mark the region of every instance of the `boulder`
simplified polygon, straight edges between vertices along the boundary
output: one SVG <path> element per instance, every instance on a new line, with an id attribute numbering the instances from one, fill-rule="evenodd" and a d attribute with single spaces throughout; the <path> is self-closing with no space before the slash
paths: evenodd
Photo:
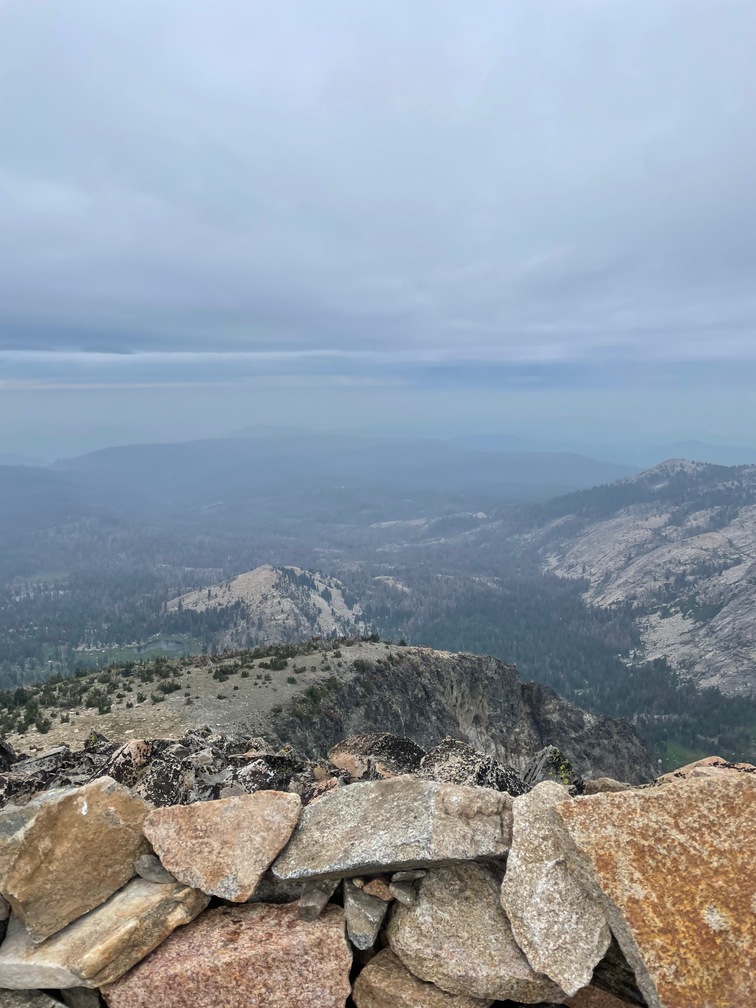
<path id="1" fill-rule="evenodd" d="M 388 948 L 375 956 L 359 975 L 353 987 L 352 998 L 357 1008 L 488 1008 L 493 1002 L 489 999 L 477 999 L 463 995 L 456 995 L 445 992 L 433 984 L 417 979 Z"/>
<path id="2" fill-rule="evenodd" d="M 133 739 L 119 746 L 96 773 L 95 777 L 108 776 L 117 782 L 129 787 L 135 786 L 152 758 L 154 747 L 152 742 L 144 739 Z"/>
<path id="3" fill-rule="evenodd" d="M 181 882 L 233 902 L 244 902 L 250 899 L 268 867 L 287 842 L 299 818 L 301 803 L 297 795 L 274 791 L 261 791 L 257 793 L 191 805 L 154 809 L 145 820 L 144 831 L 165 868 Z"/>
<path id="4" fill-rule="evenodd" d="M 649 1008 L 744 1008 L 756 1002 L 756 926 L 753 852 L 756 848 L 756 779 L 752 774 L 740 773 L 677 782 L 671 786 L 578 798 L 557 804 L 556 811 L 562 832 L 582 881 L 600 902 Z"/>
<path id="5" fill-rule="evenodd" d="M 693 762 L 659 777 L 655 783 L 660 784 L 669 783 L 690 778 L 711 777 L 717 777 L 723 774 L 734 775 L 743 774 L 756 775 L 756 766 L 748 763 L 735 763 L 716 756 L 711 756 Z"/>
<path id="6" fill-rule="evenodd" d="M 391 779 L 358 783 L 328 792 L 306 808 L 288 845 L 273 864 L 272 871 L 280 878 L 346 877 L 366 873 L 374 873 L 506 855 L 511 837 L 511 796 L 496 791 L 419 780 L 405 776 Z"/>
<path id="7" fill-rule="evenodd" d="M 546 974 L 571 996 L 590 983 L 595 967 L 605 954 L 611 941 L 611 934 L 603 909 L 574 876 L 562 842 L 556 833 L 554 807 L 566 797 L 562 785 L 547 780 L 536 785 L 530 793 L 516 798 L 513 803 L 513 838 L 501 891 L 502 904 L 510 922 L 515 939 L 535 970 Z"/>
<path id="8" fill-rule="evenodd" d="M 179 884 L 159 885 L 136 878 L 106 902 L 42 943 L 35 945 L 19 920 L 12 918 L 7 937 L 0 950 L 0 986 L 13 989 L 46 988 L 98 987 L 117 979 L 150 952 L 178 927 L 188 922 L 205 908 L 209 900 L 205 894 Z"/>
<path id="9" fill-rule="evenodd" d="M 343 911 L 330 904 L 318 919 L 310 923 L 300 920 L 295 906 L 249 904 L 242 906 L 224 906 L 207 912 L 186 927 L 175 932 L 151 955 L 115 984 L 105 987 L 102 992 L 110 1008 L 186 1008 L 192 1006 L 258 1005 L 267 1008 L 343 1008 L 350 991 L 349 973 L 353 959 L 344 935 Z"/>
<path id="10" fill-rule="evenodd" d="M 595 779 L 585 781 L 583 787 L 582 794 L 587 795 L 602 793 L 615 793 L 625 791 L 631 789 L 632 785 L 614 780 L 613 778 L 605 777 L 600 777 Z"/>
<path id="11" fill-rule="evenodd" d="M 385 778 L 417 772 L 426 751 L 408 738 L 388 733 L 354 735 L 339 743 L 328 751 L 328 759 L 335 766 L 348 772 L 352 778 L 357 779 L 367 776 Z"/>
<path id="12" fill-rule="evenodd" d="M 107 899 L 134 875 L 133 863 L 147 848 L 141 831 L 148 809 L 143 800 L 105 776 L 77 790 L 52 791 L 39 796 L 20 808 L 7 809 L 0 813 L 0 889 L 27 930 L 32 941 L 41 942 Z"/>
<path id="13" fill-rule="evenodd" d="M 418 884 L 418 900 L 412 908 L 397 903 L 387 927 L 387 935 L 391 949 L 416 977 L 435 984 L 449 993 L 481 999 L 523 1000 L 532 1003 L 563 1000 L 563 992 L 547 977 L 534 971 L 515 942 L 509 922 L 500 904 L 498 878 L 487 868 L 474 862 L 433 869 Z"/>
<path id="14" fill-rule="evenodd" d="M 477 751 L 467 743 L 448 737 L 423 757 L 417 774 L 419 778 L 463 785 L 484 787 L 506 792 L 514 796 L 525 793 L 530 789 L 512 768 L 483 753 Z"/>

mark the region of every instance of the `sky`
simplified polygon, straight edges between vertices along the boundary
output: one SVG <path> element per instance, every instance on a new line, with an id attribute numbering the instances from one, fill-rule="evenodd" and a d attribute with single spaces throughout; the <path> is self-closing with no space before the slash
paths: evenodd
<path id="1" fill-rule="evenodd" d="M 118 443 L 215 435 L 257 424 L 416 434 L 503 433 L 550 443 L 699 439 L 756 444 L 756 10 L 753 0 L 368 0 L 0 0 L 0 450 L 51 457 Z"/>

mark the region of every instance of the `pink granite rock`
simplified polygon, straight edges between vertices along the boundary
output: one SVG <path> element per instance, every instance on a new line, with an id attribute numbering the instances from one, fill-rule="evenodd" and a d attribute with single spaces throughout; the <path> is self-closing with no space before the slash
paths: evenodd
<path id="1" fill-rule="evenodd" d="M 320 918 L 310 923 L 298 918 L 296 905 L 247 904 L 210 910 L 172 935 L 146 959 L 117 982 L 101 990 L 110 1008 L 242 1008 L 343 1008 L 350 991 L 349 975 L 352 959 L 344 933 L 343 910 L 333 905 L 327 906 Z"/>

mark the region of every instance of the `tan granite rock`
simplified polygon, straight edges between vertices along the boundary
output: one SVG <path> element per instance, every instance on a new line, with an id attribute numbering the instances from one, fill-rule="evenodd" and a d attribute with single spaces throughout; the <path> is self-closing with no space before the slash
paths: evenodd
<path id="1" fill-rule="evenodd" d="M 389 887 L 391 879 L 387 876 L 380 876 L 367 880 L 363 887 L 363 891 L 369 895 L 376 897 L 389 903 L 394 897 L 390 891 Z"/>
<path id="2" fill-rule="evenodd" d="M 603 793 L 613 793 L 625 791 L 631 789 L 632 785 L 607 777 L 602 777 L 585 781 L 584 785 L 583 794 L 588 795 Z"/>
<path id="3" fill-rule="evenodd" d="M 350 991 L 349 973 L 353 961 L 344 934 L 344 923 L 342 909 L 330 904 L 313 923 L 300 920 L 294 905 L 251 904 L 213 909 L 169 937 L 158 949 L 119 981 L 102 991 L 110 1008 L 240 1008 L 244 1006 L 264 1008 L 343 1008 Z"/>
<path id="4" fill-rule="evenodd" d="M 135 879 L 106 902 L 42 943 L 34 945 L 19 920 L 12 918 L 7 937 L 0 950 L 0 986 L 11 989 L 93 987 L 114 981 L 148 954 L 178 927 L 188 922 L 205 908 L 209 900 L 205 894 L 179 884 L 162 885 Z"/>
<path id="5" fill-rule="evenodd" d="M 144 801 L 106 776 L 79 788 L 47 792 L 19 808 L 7 809 L 0 814 L 0 889 L 34 942 L 40 942 L 106 900 L 134 875 L 133 861 L 148 849 L 141 830 L 149 808 Z"/>
<path id="6" fill-rule="evenodd" d="M 488 1008 L 493 1002 L 489 999 L 481 1000 L 462 995 L 449 994 L 433 984 L 418 980 L 389 949 L 385 949 L 372 959 L 359 975 L 354 985 L 352 997 L 357 1008 Z"/>
<path id="7" fill-rule="evenodd" d="M 511 835 L 511 797 L 488 789 L 430 782 L 404 776 L 391 779 L 356 783 L 328 793 L 306 807 L 289 844 L 273 864 L 272 871 L 280 878 L 342 877 L 360 874 L 451 863 L 486 857 L 501 857 L 508 851 Z"/>
<path id="8" fill-rule="evenodd" d="M 747 774 L 756 775 L 756 766 L 748 763 L 733 763 L 716 756 L 710 756 L 691 763 L 661 776 L 655 781 L 658 785 L 692 778 L 709 777 L 717 777 L 723 774 L 732 775 Z"/>
<path id="9" fill-rule="evenodd" d="M 573 860 L 583 880 L 603 906 L 612 929 L 650 1008 L 748 1008 L 756 1002 L 756 873 L 752 854 L 756 848 L 756 779 L 751 774 L 741 773 L 681 781 L 670 786 L 574 799 L 555 806 L 566 842 L 571 843 Z"/>
<path id="10" fill-rule="evenodd" d="M 289 839 L 300 816 L 301 801 L 298 795 L 276 791 L 260 791 L 251 794 L 182 806 L 159 808 L 152 811 L 145 822 L 144 831 L 165 868 L 181 882 L 233 902 L 244 902 L 250 899 L 266 870 Z"/>
<path id="11" fill-rule="evenodd" d="M 447 992 L 482 999 L 520 1000 L 532 1003 L 563 1000 L 564 993 L 547 977 L 534 971 L 514 940 L 509 922 L 500 904 L 498 879 L 491 871 L 479 864 L 467 863 L 430 870 L 418 884 L 418 901 L 410 907 L 397 903 L 386 930 L 391 949 L 416 977 L 435 984 Z"/>
<path id="12" fill-rule="evenodd" d="M 570 996 L 591 982 L 594 968 L 608 950 L 611 934 L 603 909 L 575 877 L 562 842 L 555 831 L 555 805 L 565 800 L 562 785 L 548 780 L 536 785 L 530 793 L 515 798 L 513 805 L 513 838 L 501 891 L 502 904 L 510 922 L 515 939 L 535 970 L 546 974 Z"/>

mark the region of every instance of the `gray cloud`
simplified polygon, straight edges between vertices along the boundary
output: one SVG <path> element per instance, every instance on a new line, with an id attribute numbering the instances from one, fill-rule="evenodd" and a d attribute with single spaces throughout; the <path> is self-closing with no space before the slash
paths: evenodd
<path id="1" fill-rule="evenodd" d="M 22 349 L 93 351 L 370 351 L 418 358 L 577 360 L 591 356 L 753 356 L 756 313 L 756 195 L 753 190 L 756 8 L 745 0 L 635 0 L 465 4 L 429 2 L 247 4 L 246 0 L 71 0 L 41 3 L 7 0 L 0 8 L 0 347 Z"/>

